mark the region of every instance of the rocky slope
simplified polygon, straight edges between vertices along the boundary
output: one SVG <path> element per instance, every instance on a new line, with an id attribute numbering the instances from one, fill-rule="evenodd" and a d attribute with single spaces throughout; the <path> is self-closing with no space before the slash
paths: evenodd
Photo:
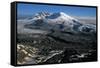
<path id="1" fill-rule="evenodd" d="M 78 20 L 77 19 L 70 16 L 65 13 L 61 12 L 57 13 L 51 13 L 42 12 L 35 14 L 32 18 L 28 18 L 24 20 L 18 20 L 18 24 L 17 29 L 18 30 L 17 35 L 17 60 L 18 64 L 40 64 L 57 63 L 67 63 L 74 62 L 91 61 L 96 61 L 97 56 L 96 52 L 97 48 L 97 38 L 96 29 L 96 25 L 90 24 L 84 24 L 82 23 Z"/>

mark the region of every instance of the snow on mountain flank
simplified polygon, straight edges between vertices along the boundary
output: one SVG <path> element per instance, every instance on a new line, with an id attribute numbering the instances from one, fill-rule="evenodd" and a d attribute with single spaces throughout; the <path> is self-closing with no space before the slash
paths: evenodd
<path id="1" fill-rule="evenodd" d="M 49 30 L 53 29 L 54 30 L 62 31 L 66 31 L 81 32 L 85 32 L 83 33 L 91 32 L 92 30 L 92 32 L 96 30 L 95 25 L 92 25 L 88 24 L 90 25 L 85 25 L 83 24 L 78 20 L 77 19 L 70 16 L 63 12 L 55 13 L 40 12 L 36 14 L 35 14 L 32 19 L 29 20 L 25 26 L 26 28 L 33 29 Z"/>

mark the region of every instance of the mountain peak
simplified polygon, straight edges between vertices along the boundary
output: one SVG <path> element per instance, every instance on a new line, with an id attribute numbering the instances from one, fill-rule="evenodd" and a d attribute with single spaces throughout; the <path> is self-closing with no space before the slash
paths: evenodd
<path id="1" fill-rule="evenodd" d="M 72 17 L 69 15 L 63 12 L 54 13 L 50 14 L 52 13 L 40 12 L 36 14 L 36 17 L 35 17 L 31 20 L 30 21 L 31 24 L 26 26 L 29 28 L 36 28 L 46 30 L 44 29 L 50 30 L 48 29 L 59 30 L 68 31 L 72 31 L 76 32 L 80 31 L 84 32 L 82 31 L 88 31 L 93 32 L 95 30 L 95 26 L 93 29 L 93 26 L 89 26 L 83 25 L 80 21 L 73 17 Z"/>

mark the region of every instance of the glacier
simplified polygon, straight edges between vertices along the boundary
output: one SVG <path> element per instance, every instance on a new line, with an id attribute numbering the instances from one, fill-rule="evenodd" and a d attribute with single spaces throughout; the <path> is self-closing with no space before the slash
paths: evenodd
<path id="1" fill-rule="evenodd" d="M 67 14 L 63 12 L 53 13 L 52 13 L 41 12 L 36 14 L 32 17 L 34 18 L 30 18 L 32 19 L 26 21 L 27 24 L 25 24 L 25 28 L 32 29 L 37 29 L 49 31 L 51 30 L 58 31 L 66 31 L 64 32 L 68 31 L 66 32 L 80 33 L 84 33 L 89 34 L 93 32 L 95 33 L 96 31 L 96 25 L 86 24 L 80 23 L 82 22 L 77 19 L 71 16 L 70 16 Z"/>

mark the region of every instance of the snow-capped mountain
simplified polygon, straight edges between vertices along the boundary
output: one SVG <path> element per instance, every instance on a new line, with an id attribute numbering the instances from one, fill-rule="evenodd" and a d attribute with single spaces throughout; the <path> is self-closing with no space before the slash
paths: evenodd
<path id="1" fill-rule="evenodd" d="M 85 25 L 83 24 L 78 20 L 77 19 L 70 16 L 63 12 L 55 13 L 40 12 L 40 13 L 35 14 L 32 19 L 31 19 L 26 23 L 29 23 L 25 25 L 26 28 L 33 29 L 49 30 L 61 31 L 65 31 L 78 32 L 88 33 L 89 32 L 95 32 L 96 30 L 96 26 L 94 25 Z"/>
<path id="2" fill-rule="evenodd" d="M 46 12 L 40 12 L 38 13 L 37 13 L 34 15 L 32 20 L 44 19 L 45 17 L 51 15 L 50 13 Z"/>
<path id="3" fill-rule="evenodd" d="M 55 28 L 57 25 L 58 29 L 60 29 L 65 31 L 68 30 L 66 31 L 71 30 L 72 31 L 74 27 L 76 31 L 77 28 L 74 26 L 78 26 L 77 27 L 82 25 L 83 24 L 79 23 L 80 22 L 76 19 L 62 12 L 58 13 L 55 13 L 51 15 L 46 17 L 44 20 L 44 22 L 46 22 L 50 24 L 55 24 Z"/>

